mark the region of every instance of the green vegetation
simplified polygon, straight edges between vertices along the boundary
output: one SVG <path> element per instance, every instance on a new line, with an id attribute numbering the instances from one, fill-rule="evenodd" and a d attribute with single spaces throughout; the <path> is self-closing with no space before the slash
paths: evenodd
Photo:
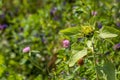
<path id="1" fill-rule="evenodd" d="M 0 58 L 0 80 L 119 80 L 120 78 L 120 57 L 119 59 L 120 53 L 120 9 L 119 11 L 120 4 L 120 0 L 0 0 Z"/>

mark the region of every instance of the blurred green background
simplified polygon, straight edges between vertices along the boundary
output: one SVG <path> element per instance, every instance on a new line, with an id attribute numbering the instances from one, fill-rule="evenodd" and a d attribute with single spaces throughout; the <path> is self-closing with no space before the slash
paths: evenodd
<path id="1" fill-rule="evenodd" d="M 102 25 L 111 26 L 119 30 L 120 28 L 120 19 L 119 21 L 120 15 L 119 16 L 120 12 L 119 8 L 120 6 L 120 1 L 118 0 L 0 0 L 0 80 L 56 80 L 54 79 L 50 79 L 49 70 L 50 72 L 55 65 L 54 63 L 56 59 L 56 54 L 58 49 L 62 47 L 61 42 L 64 38 L 68 38 L 66 37 L 62 37 L 59 35 L 59 31 L 66 28 L 71 27 L 73 27 L 83 25 L 86 23 L 92 24 L 94 21 L 102 23 Z M 31 50 L 31 55 L 27 53 L 22 52 L 23 48 L 28 47 L 26 46 L 30 46 Z M 97 11 L 97 16 L 95 20 L 92 14 L 91 13 L 93 11 Z M 117 43 L 120 40 L 116 40 Z"/>

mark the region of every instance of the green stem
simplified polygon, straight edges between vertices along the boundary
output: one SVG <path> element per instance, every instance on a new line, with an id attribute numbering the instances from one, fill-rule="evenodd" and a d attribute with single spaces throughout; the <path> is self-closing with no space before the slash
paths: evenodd
<path id="1" fill-rule="evenodd" d="M 96 67 L 97 66 L 96 61 L 96 54 L 94 53 L 96 53 L 94 45 L 94 43 L 92 43 L 93 47 L 93 49 L 94 61 L 93 60 L 95 69 L 96 75 L 96 80 L 99 80 L 99 78 Z"/>

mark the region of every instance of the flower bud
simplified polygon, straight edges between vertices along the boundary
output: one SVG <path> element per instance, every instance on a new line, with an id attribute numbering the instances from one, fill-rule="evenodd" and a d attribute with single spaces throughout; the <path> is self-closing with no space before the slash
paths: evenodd
<path id="1" fill-rule="evenodd" d="M 80 66 L 84 64 L 83 58 L 80 58 L 78 61 L 78 65 L 80 65 Z"/>
<path id="2" fill-rule="evenodd" d="M 99 22 L 98 21 L 97 26 L 100 30 L 102 28 L 102 24 Z"/>
<path id="3" fill-rule="evenodd" d="M 116 26 L 120 28 L 120 22 L 118 22 L 117 21 Z"/>
<path id="4" fill-rule="evenodd" d="M 62 43 L 64 48 L 68 48 L 70 45 L 70 41 L 68 40 L 63 40 L 63 42 Z"/>
<path id="5" fill-rule="evenodd" d="M 97 15 L 97 11 L 93 11 L 92 10 L 91 15 L 96 16 Z"/>
<path id="6" fill-rule="evenodd" d="M 2 30 L 6 28 L 7 28 L 8 25 L 6 24 L 1 25 L 0 23 L 0 30 Z"/>
<path id="7" fill-rule="evenodd" d="M 120 43 L 119 43 L 113 46 L 114 51 L 115 50 L 119 50 L 120 48 Z"/>
<path id="8" fill-rule="evenodd" d="M 52 16 L 56 16 L 55 15 L 57 11 L 57 8 L 55 7 L 53 7 L 50 12 L 51 17 Z"/>
<path id="9" fill-rule="evenodd" d="M 26 53 L 30 51 L 30 47 L 26 47 L 23 49 L 23 53 Z"/>

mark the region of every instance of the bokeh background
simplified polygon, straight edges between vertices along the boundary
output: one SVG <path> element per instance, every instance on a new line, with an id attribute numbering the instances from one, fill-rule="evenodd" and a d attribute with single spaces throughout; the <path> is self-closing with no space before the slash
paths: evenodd
<path id="1" fill-rule="evenodd" d="M 50 72 L 54 66 L 55 68 L 56 54 L 58 49 L 62 47 L 61 43 L 63 39 L 68 37 L 61 36 L 59 35 L 59 31 L 66 28 L 71 27 L 80 26 L 78 25 L 83 25 L 86 23 L 92 24 L 94 21 L 94 15 L 90 13 L 93 11 L 97 11 L 96 22 L 97 22 L 96 26 L 100 26 L 104 25 L 111 26 L 119 30 L 120 28 L 120 11 L 119 9 L 120 5 L 120 1 L 118 0 L 0 0 L 0 80 L 56 80 L 54 79 L 50 79 L 49 70 Z M 31 50 L 31 53 L 23 53 L 22 49 L 26 47 L 29 46 Z M 118 43 L 119 40 L 114 41 Z M 120 61 L 115 62 L 118 64 L 119 62 Z"/>

